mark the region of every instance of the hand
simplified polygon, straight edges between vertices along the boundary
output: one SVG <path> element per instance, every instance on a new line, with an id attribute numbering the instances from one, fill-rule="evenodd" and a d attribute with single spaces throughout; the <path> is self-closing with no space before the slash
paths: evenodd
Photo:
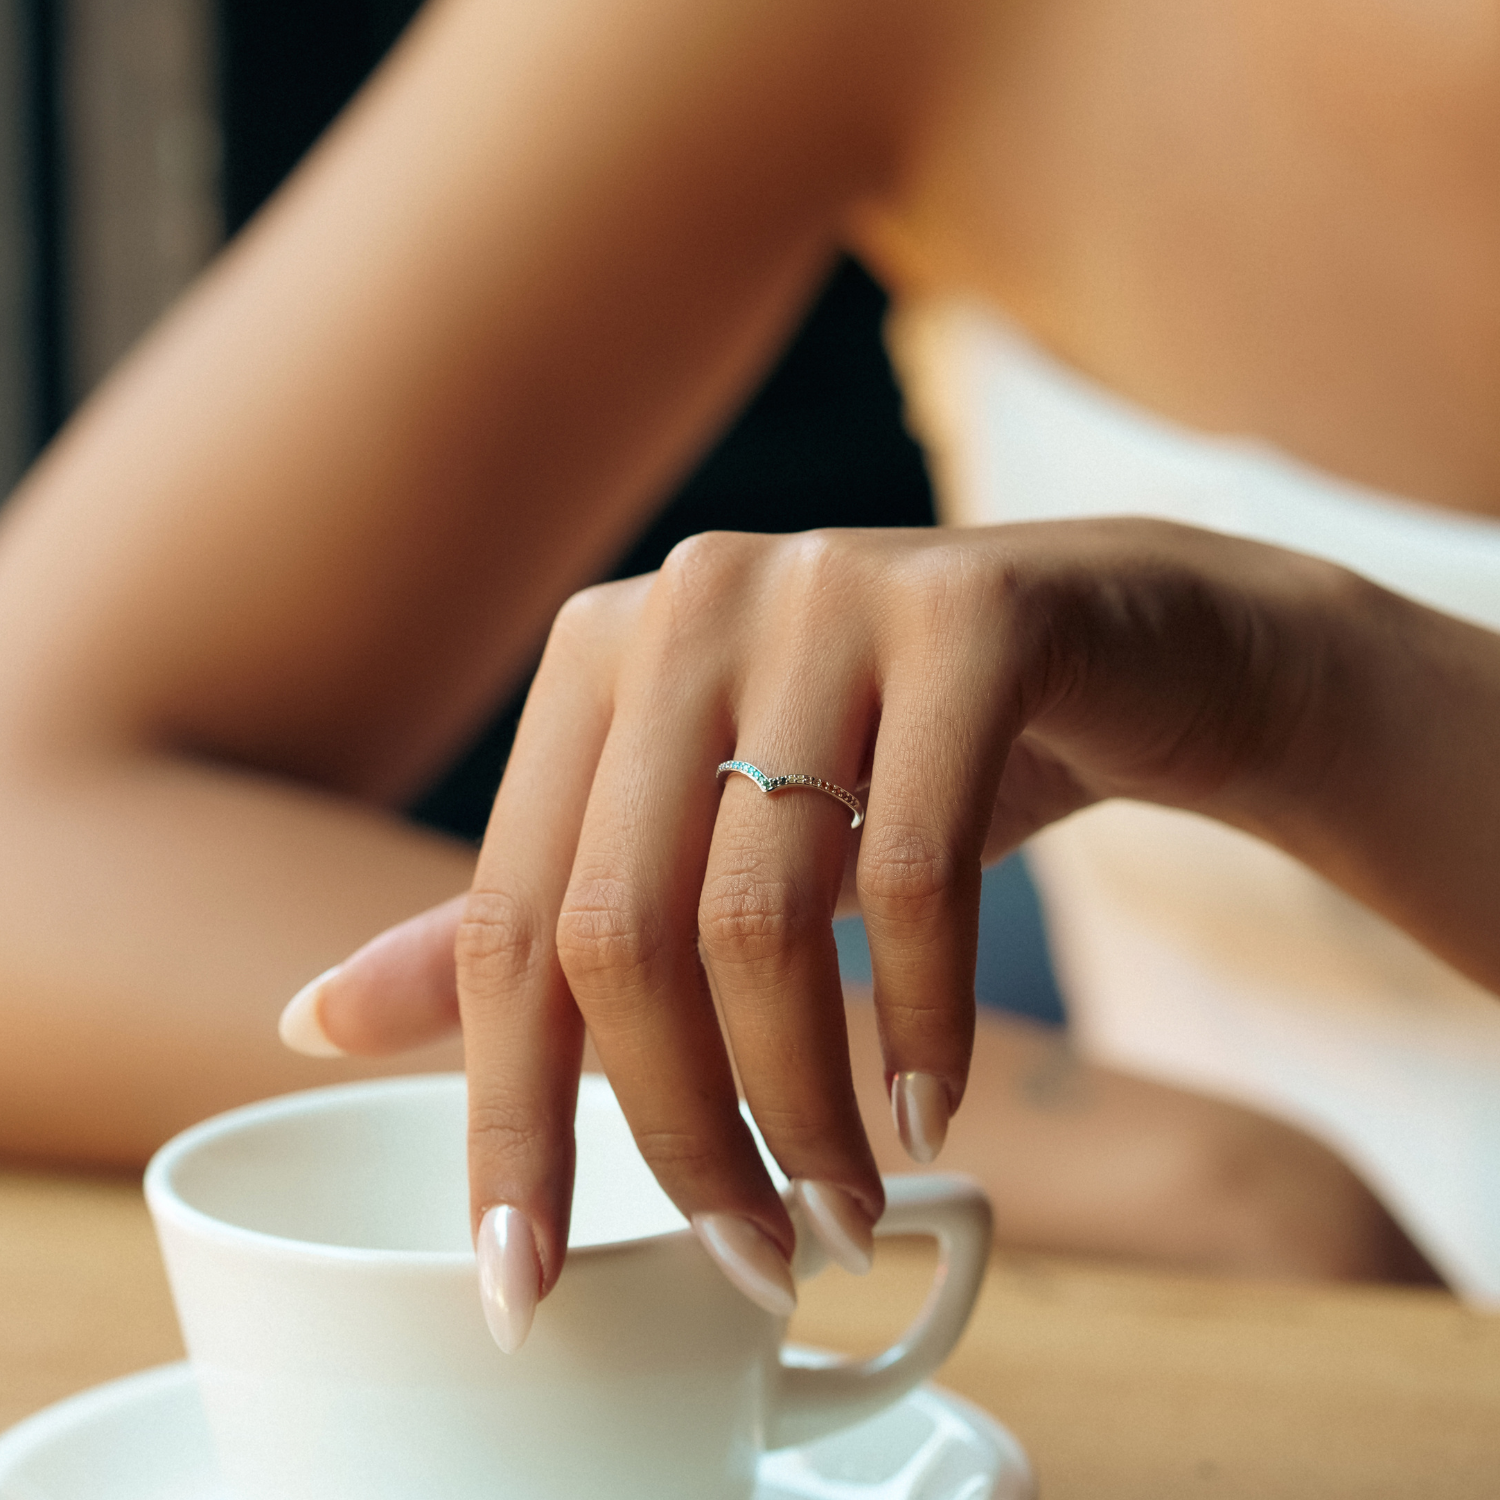
<path id="1" fill-rule="evenodd" d="M 372 1052 L 411 1044 L 462 1018 L 471 1084 L 471 1194 L 493 1328 L 513 1348 L 564 1261 L 571 1187 L 572 1115 L 586 1026 L 652 1169 L 735 1283 L 770 1309 L 790 1311 L 793 1227 L 737 1107 L 735 1068 L 757 1123 L 825 1244 L 847 1265 L 866 1265 L 882 1189 L 855 1103 L 831 922 L 840 901 L 857 903 L 868 929 L 887 1082 L 901 1136 L 918 1161 L 933 1158 L 965 1089 L 974 1025 L 973 981 L 980 868 L 1050 821 L 1103 796 L 1133 795 L 1252 820 L 1262 787 L 1325 753 L 1306 712 L 1328 663 L 1325 601 L 1338 570 L 1269 548 L 1156 523 L 1121 521 L 950 531 L 701 536 L 677 548 L 658 575 L 585 590 L 559 614 L 520 727 L 469 895 L 388 933 L 291 1007 L 293 1030 L 315 1018 L 342 1049 Z M 740 776 L 719 783 L 714 768 L 730 758 L 869 790 L 860 834 L 839 802 L 803 789 L 765 796 Z"/>

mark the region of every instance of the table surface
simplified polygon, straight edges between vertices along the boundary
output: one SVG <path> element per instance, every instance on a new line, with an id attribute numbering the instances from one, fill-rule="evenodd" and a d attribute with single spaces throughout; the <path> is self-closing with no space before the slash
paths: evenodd
<path id="1" fill-rule="evenodd" d="M 1423 1290 L 1270 1286 L 997 1253 L 970 1330 L 937 1378 L 1005 1420 L 1031 1452 L 1045 1500 L 1206 1500 L 1210 1497 L 1491 1500 L 1500 1495 L 1500 1317 L 1471 1312 L 1440 1293 Z M 68 1393 L 182 1354 L 170 1300 L 137 1182 L 50 1172 L 0 1171 L 0 1429 Z M 869 1279 L 829 1270 L 806 1286 L 792 1335 L 808 1342 L 865 1354 L 889 1341 L 923 1300 L 933 1261 L 930 1247 L 888 1240 Z"/>

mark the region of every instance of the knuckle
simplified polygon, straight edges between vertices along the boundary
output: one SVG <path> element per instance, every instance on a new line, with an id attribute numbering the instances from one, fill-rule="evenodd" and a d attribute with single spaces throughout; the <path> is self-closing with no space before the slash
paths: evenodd
<path id="1" fill-rule="evenodd" d="M 650 640 L 650 676 L 660 682 L 676 684 L 699 677 L 717 657 L 726 623 L 734 614 L 733 601 L 741 592 L 765 539 L 731 532 L 710 532 L 690 537 L 674 546 L 651 583 L 645 628 Z"/>
<path id="2" fill-rule="evenodd" d="M 743 569 L 758 540 L 746 534 L 720 531 L 700 533 L 678 542 L 665 557 L 657 576 L 656 589 L 668 597 L 676 611 L 714 602 Z"/>
<path id="3" fill-rule="evenodd" d="M 900 927 L 920 927 L 950 912 L 958 896 L 959 874 L 954 853 L 926 831 L 910 825 L 886 824 L 868 834 L 860 852 L 857 883 L 862 912 L 879 922 Z"/>
<path id="4" fill-rule="evenodd" d="M 816 528 L 793 536 L 787 542 L 788 556 L 793 566 L 808 579 L 817 579 L 839 571 L 846 564 L 849 554 L 849 539 L 840 531 L 829 528 Z"/>
<path id="5" fill-rule="evenodd" d="M 773 1153 L 784 1167 L 809 1160 L 827 1160 L 832 1154 L 845 1155 L 837 1146 L 848 1126 L 847 1120 L 830 1099 L 804 1102 L 795 1107 L 767 1106 L 763 1101 L 755 1109 L 756 1121 Z"/>
<path id="6" fill-rule="evenodd" d="M 539 683 L 555 672 L 581 673 L 587 678 L 608 675 L 624 644 L 636 634 L 643 605 L 649 588 L 649 579 L 634 578 L 591 586 L 576 593 L 566 600 L 552 621 L 538 674 Z"/>
<path id="7" fill-rule="evenodd" d="M 553 620 L 552 636 L 565 640 L 591 640 L 615 622 L 622 601 L 622 592 L 618 584 L 606 583 L 591 586 L 575 593 L 564 602 Z"/>
<path id="8" fill-rule="evenodd" d="M 562 906 L 556 924 L 556 948 L 562 971 L 575 991 L 596 992 L 602 979 L 617 984 L 642 980 L 654 970 L 663 946 L 660 924 L 631 896 L 625 883 L 613 878 L 595 878 L 572 886 Z"/>
<path id="9" fill-rule="evenodd" d="M 785 586 L 801 609 L 810 610 L 838 606 L 848 592 L 857 571 L 858 541 L 848 533 L 831 529 L 817 529 L 792 536 L 783 543 L 783 562 Z"/>
<path id="10" fill-rule="evenodd" d="M 972 1003 L 958 1003 L 951 991 L 938 986 L 931 994 L 915 998 L 887 993 L 880 1000 L 881 1023 L 891 1037 L 900 1039 L 901 1045 L 925 1058 L 929 1068 L 948 1079 L 955 1109 L 965 1080 L 972 1055 L 973 1027 Z"/>
<path id="11" fill-rule="evenodd" d="M 699 937 L 710 959 L 725 962 L 752 962 L 770 958 L 794 946 L 811 928 L 809 907 L 791 880 L 746 868 L 713 875 L 705 882 L 699 908 Z"/>
<path id="12" fill-rule="evenodd" d="M 460 983 L 467 988 L 490 990 L 514 984 L 534 973 L 539 963 L 545 961 L 544 929 L 534 908 L 514 894 L 494 889 L 471 891 L 455 935 L 454 952 Z"/>
<path id="13" fill-rule="evenodd" d="M 951 1006 L 946 995 L 939 992 L 882 996 L 881 1005 L 882 1020 L 894 1035 L 928 1037 L 938 1033 L 951 1024 Z"/>
<path id="14" fill-rule="evenodd" d="M 535 1155 L 546 1150 L 552 1142 L 547 1122 L 527 1112 L 517 1104 L 509 1104 L 496 1100 L 471 1103 L 468 1126 L 470 1146 L 477 1153 L 496 1160 L 511 1160 Z"/>
<path id="15" fill-rule="evenodd" d="M 921 633 L 926 640 L 945 641 L 966 638 L 1004 609 L 1010 590 L 1007 581 L 996 579 L 993 569 L 980 568 L 961 547 L 942 546 L 917 550 L 903 562 L 900 583 L 909 619 L 920 624 Z"/>
<path id="16" fill-rule="evenodd" d="M 642 1129 L 636 1133 L 636 1143 L 643 1157 L 662 1179 L 676 1183 L 710 1178 L 722 1169 L 722 1159 L 710 1140 L 693 1132 L 662 1127 Z"/>

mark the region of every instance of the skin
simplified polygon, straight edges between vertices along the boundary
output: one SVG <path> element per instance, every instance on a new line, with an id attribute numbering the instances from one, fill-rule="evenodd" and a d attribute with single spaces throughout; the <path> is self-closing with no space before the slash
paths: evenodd
<path id="1" fill-rule="evenodd" d="M 939 1078 L 955 1111 L 969 1075 L 974 1029 L 972 986 L 979 870 L 1044 824 L 1107 796 L 1129 796 L 1198 811 L 1275 841 L 1413 932 L 1481 983 L 1500 989 L 1500 953 L 1487 881 L 1500 855 L 1500 824 L 1453 802 L 1453 786 L 1484 787 L 1487 749 L 1500 729 L 1500 638 L 1418 607 L 1335 567 L 1271 548 L 1148 521 L 1093 521 L 944 533 L 843 532 L 790 537 L 706 536 L 681 545 L 656 577 L 586 591 L 560 613 L 523 718 L 469 895 L 414 928 L 455 933 L 457 995 L 469 1051 L 472 1181 L 477 1215 L 496 1202 L 519 1208 L 534 1226 L 544 1275 L 562 1262 L 571 1162 L 571 1102 L 585 1026 L 657 1177 L 685 1213 L 735 1212 L 790 1255 L 794 1230 L 741 1121 L 728 1052 L 770 1149 L 790 1177 L 835 1185 L 877 1219 L 883 1197 L 856 1098 L 830 924 L 850 874 L 851 837 L 836 803 L 687 780 L 680 768 L 751 755 L 770 766 L 814 763 L 844 785 L 870 785 L 851 881 L 869 933 L 884 1077 L 915 1070 Z M 379 961 L 360 982 L 380 992 Z"/>
<path id="2" fill-rule="evenodd" d="M 203 1108 L 310 1080 L 273 1040 L 277 1003 L 300 982 L 397 917 L 465 887 L 473 856 L 369 810 L 400 805 L 437 773 L 534 655 L 559 604 L 616 552 L 784 335 L 833 248 L 824 165 L 805 159 L 811 180 L 766 184 L 764 229 L 738 202 L 760 152 L 793 155 L 774 106 L 725 95 L 715 139 L 682 128 L 705 112 L 697 87 L 671 89 L 654 109 L 638 78 L 668 57 L 689 86 L 696 45 L 734 54 L 740 93 L 773 64 L 732 27 L 698 40 L 670 6 L 643 27 L 621 8 L 611 36 L 588 7 L 548 7 L 547 20 L 459 0 L 436 8 L 292 185 L 61 437 L 5 509 L 0 548 L 0 757 L 12 951 L 29 955 L 7 982 L 7 1009 L 29 1038 L 0 1061 L 0 1131 L 17 1152 L 134 1159 Z M 166 958 L 157 942 L 130 965 L 142 913 L 172 912 L 171 931 L 233 928 L 226 941 Z M 106 1047 L 86 1073 L 51 1036 L 112 1035 L 131 1016 L 133 1073 L 123 1082 Z M 536 137 L 538 81 L 556 75 L 579 106 L 571 128 Z M 131 891 L 129 903 L 88 902 L 101 927 L 76 918 L 76 870 L 99 892 Z M 666 230 L 665 202 L 697 203 L 689 233 Z M 217 1076 L 202 1090 L 181 1084 L 183 1062 L 202 1057 Z M 776 42 L 821 57 L 830 43 L 792 31 Z M 620 172 L 611 142 L 636 142 L 642 165 Z M 295 358 L 263 329 L 296 330 Z"/>
<path id="3" fill-rule="evenodd" d="M 1010 309 L 1082 369 L 1202 427 L 1257 431 L 1310 460 L 1453 507 L 1500 507 L 1493 401 L 1500 350 L 1495 8 L 1229 5 L 937 4 L 694 7 L 680 0 L 505 7 L 441 0 L 282 196 L 55 444 L 0 521 L 0 842 L 8 849 L 0 914 L 0 1140 L 15 1153 L 133 1161 L 186 1121 L 236 1100 L 334 1075 L 278 1052 L 274 1011 L 298 984 L 401 916 L 467 889 L 473 856 L 389 813 L 435 774 L 532 658 L 556 609 L 614 555 L 764 367 L 840 247 L 854 248 L 902 295 L 963 290 Z M 876 701 L 884 707 L 862 857 L 887 1067 L 936 1070 L 958 1103 L 968 1063 L 968 965 L 978 864 L 1049 814 L 1116 790 L 1198 807 L 1278 840 L 1494 986 L 1483 893 L 1496 852 L 1476 811 L 1493 731 L 1493 641 L 1327 572 L 1269 564 L 1268 600 L 1194 556 L 1166 582 L 1173 599 L 1207 568 L 1204 609 L 1243 632 L 1250 618 L 1325 666 L 1337 733 L 1293 713 L 1285 751 L 1218 779 L 1102 759 L 1090 726 L 1142 732 L 1119 688 L 1168 668 L 1228 688 L 1174 639 L 1122 633 L 1108 682 L 1083 675 L 1053 704 L 1027 643 L 1066 626 L 1087 660 L 1105 580 L 1154 606 L 1161 586 L 1124 540 L 970 537 L 938 568 L 924 536 L 892 560 L 881 542 L 709 540 L 651 582 L 576 598 L 553 633 L 457 948 L 475 1114 L 474 1203 L 519 1202 L 536 1225 L 547 1287 L 561 1264 L 570 1099 L 587 1017 L 646 1150 L 681 1204 L 747 1213 L 783 1248 L 789 1230 L 729 1112 L 731 1085 L 691 932 L 701 918 L 746 1085 L 795 1173 L 842 1183 L 873 1213 L 880 1190 L 855 1107 L 826 933 L 851 846 L 837 804 L 724 790 L 683 771 L 717 763 L 719 742 L 857 783 Z M 453 1016 L 453 905 L 388 939 L 328 1013 L 337 1040 L 371 1055 L 449 1027 Z M 742 627 L 789 619 L 770 666 Z M 936 800 L 884 771 L 940 765 Z M 897 849 L 903 796 L 919 798 L 918 841 Z M 971 629 L 953 651 L 928 627 L 947 612 Z M 1326 624 L 1329 595 L 1361 623 L 1345 638 Z M 797 893 L 789 942 L 774 888 Z M 770 881 L 735 867 L 770 849 Z"/>

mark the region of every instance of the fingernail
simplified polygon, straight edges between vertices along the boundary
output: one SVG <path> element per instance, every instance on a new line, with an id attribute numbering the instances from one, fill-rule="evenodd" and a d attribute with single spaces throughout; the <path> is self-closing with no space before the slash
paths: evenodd
<path id="1" fill-rule="evenodd" d="M 895 1075 L 891 1087 L 892 1107 L 896 1130 L 908 1155 L 919 1164 L 929 1164 L 936 1159 L 945 1141 L 949 1120 L 948 1094 L 943 1084 L 935 1075 L 921 1072 L 903 1072 Z"/>
<path id="2" fill-rule="evenodd" d="M 830 1183 L 799 1179 L 794 1188 L 819 1241 L 835 1262 L 854 1274 L 865 1275 L 873 1266 L 873 1226 L 866 1212 L 852 1194 Z"/>
<path id="3" fill-rule="evenodd" d="M 692 1227 L 727 1279 L 752 1302 L 778 1317 L 788 1318 L 796 1307 L 795 1288 L 787 1260 L 773 1240 L 750 1220 L 731 1213 L 700 1213 L 691 1218 Z"/>
<path id="4" fill-rule="evenodd" d="M 291 1050 L 312 1057 L 337 1057 L 346 1055 L 343 1049 L 331 1041 L 323 1027 L 320 1010 L 324 987 L 341 966 L 335 965 L 304 986 L 284 1008 L 277 1024 L 281 1042 Z"/>
<path id="5" fill-rule="evenodd" d="M 525 1214 L 507 1204 L 488 1209 L 481 1221 L 476 1246 L 483 1309 L 488 1328 L 500 1349 L 507 1354 L 515 1353 L 523 1344 L 531 1328 L 540 1290 L 541 1270 L 533 1229 Z"/>

